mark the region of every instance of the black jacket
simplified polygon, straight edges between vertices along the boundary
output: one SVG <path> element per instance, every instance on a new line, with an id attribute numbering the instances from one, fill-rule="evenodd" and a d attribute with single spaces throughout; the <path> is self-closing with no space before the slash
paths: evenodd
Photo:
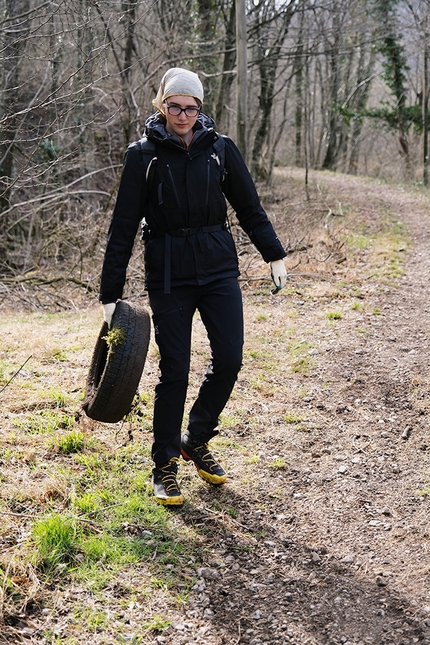
<path id="1" fill-rule="evenodd" d="M 156 113 L 147 120 L 145 130 L 146 138 L 132 144 L 127 149 L 116 203 L 110 227 L 101 280 L 100 299 L 103 303 L 113 302 L 122 297 L 128 263 L 141 219 L 146 219 L 145 262 L 145 282 L 147 289 L 162 288 L 168 286 L 203 285 L 217 279 L 239 275 L 237 254 L 232 236 L 222 225 L 226 220 L 227 212 L 226 197 L 235 211 L 239 222 L 266 262 L 283 258 L 286 254 L 259 200 L 255 186 L 239 151 L 231 139 L 224 137 L 224 168 L 212 145 L 219 135 L 215 132 L 213 120 L 202 113 L 197 120 L 193 140 L 187 150 L 177 136 L 166 133 L 164 119 Z"/>

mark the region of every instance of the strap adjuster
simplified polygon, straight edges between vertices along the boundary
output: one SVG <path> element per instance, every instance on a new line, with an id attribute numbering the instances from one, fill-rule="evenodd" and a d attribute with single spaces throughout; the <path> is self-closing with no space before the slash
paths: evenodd
<path id="1" fill-rule="evenodd" d="M 191 235 L 191 229 L 189 228 L 182 228 L 180 229 L 176 229 L 178 230 L 174 233 L 179 237 L 186 237 L 190 235 Z"/>

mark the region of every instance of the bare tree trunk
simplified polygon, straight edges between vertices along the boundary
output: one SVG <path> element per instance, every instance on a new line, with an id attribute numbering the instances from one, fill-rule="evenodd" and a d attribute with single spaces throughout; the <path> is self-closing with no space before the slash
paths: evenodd
<path id="1" fill-rule="evenodd" d="M 134 41 L 136 17 L 136 11 L 138 0 L 122 0 L 123 22 L 125 25 L 125 41 L 123 57 L 123 69 L 122 73 L 126 80 L 129 81 L 131 74 L 133 52 L 135 48 Z"/>
<path id="2" fill-rule="evenodd" d="M 196 31 L 198 35 L 197 40 L 196 55 L 201 56 L 198 65 L 198 69 L 205 79 L 205 109 L 209 114 L 214 115 L 218 82 L 218 74 L 219 68 L 218 63 L 219 55 L 214 53 L 216 41 L 216 29 L 218 18 L 217 2 L 214 0 L 197 0 L 198 22 Z"/>
<path id="3" fill-rule="evenodd" d="M 234 78 L 234 69 L 236 61 L 236 33 L 235 29 L 236 13 L 236 7 L 235 2 L 232 2 L 230 8 L 228 19 L 226 23 L 226 29 L 224 49 L 225 49 L 220 86 L 215 114 L 215 118 L 218 129 L 223 132 L 228 130 L 228 114 L 226 109 L 226 105 Z"/>
<path id="4" fill-rule="evenodd" d="M 267 179 L 271 170 L 262 164 L 262 156 L 263 146 L 267 139 L 270 127 L 272 110 L 275 96 L 275 85 L 277 78 L 277 72 L 281 51 L 288 32 L 292 17 L 297 9 L 297 5 L 286 3 L 278 10 L 276 3 L 269 3 L 262 13 L 258 16 L 254 30 L 257 43 L 258 61 L 258 67 L 260 75 L 259 114 L 259 122 L 253 145 L 251 168 L 256 178 L 261 179 Z"/>
<path id="5" fill-rule="evenodd" d="M 303 129 L 303 112 L 304 108 L 303 93 L 303 54 L 304 50 L 302 36 L 302 29 L 300 29 L 299 43 L 296 52 L 296 57 L 294 66 L 295 74 L 295 96 L 296 102 L 294 118 L 295 126 L 295 165 L 300 168 L 303 164 L 303 143 L 302 139 Z"/>
<path id="6" fill-rule="evenodd" d="M 86 0 L 80 0 L 80 27 L 78 31 L 78 59 L 77 64 L 78 70 L 82 70 L 83 82 L 83 88 L 82 97 L 79 103 L 78 119 L 80 134 L 79 138 L 82 170 L 84 175 L 90 172 L 94 169 L 94 138 L 93 134 L 94 108 L 93 79 L 93 65 L 92 61 L 93 39 L 91 20 L 91 4 Z"/>
<path id="7" fill-rule="evenodd" d="M 133 93 L 131 85 L 133 56 L 135 52 L 135 36 L 136 12 L 138 0 L 122 0 L 123 22 L 125 29 L 125 39 L 123 51 L 123 58 L 121 76 L 123 83 L 123 90 L 124 104 L 127 114 L 124 123 L 125 137 L 127 142 L 134 138 L 134 134 L 139 119 L 139 115 L 133 100 Z"/>
<path id="8" fill-rule="evenodd" d="M 428 74 L 428 39 L 429 35 L 426 30 L 424 34 L 423 69 L 423 86 L 422 90 L 423 98 L 422 102 L 423 106 L 422 112 L 423 114 L 423 182 L 424 186 L 428 186 L 429 181 L 428 174 L 428 137 L 429 119 L 428 115 L 429 99 Z"/>
<path id="9" fill-rule="evenodd" d="M 336 152 L 338 129 L 338 118 L 335 107 L 339 99 L 338 95 L 340 82 L 339 73 L 339 44 L 340 38 L 339 21 L 337 12 L 334 12 L 333 19 L 333 35 L 334 41 L 331 47 L 330 54 L 330 84 L 329 103 L 328 107 L 329 113 L 326 151 L 322 165 L 322 169 L 334 169 L 336 157 Z"/>
<path id="10" fill-rule="evenodd" d="M 26 42 L 26 37 L 29 30 L 29 0 L 5 0 L 5 19 L 3 29 L 3 57 L 2 80 L 2 118 L 3 122 L 1 130 L 0 151 L 0 257 L 8 261 L 6 234 L 9 222 L 8 216 L 4 212 L 10 206 L 11 188 L 14 166 L 15 140 L 18 126 L 15 114 L 18 108 L 19 95 L 19 83 L 20 61 Z"/>
<path id="11" fill-rule="evenodd" d="M 366 47 L 363 43 L 360 48 L 360 56 L 358 66 L 356 85 L 354 89 L 354 97 L 351 101 L 353 107 L 353 111 L 358 115 L 366 107 L 369 95 L 375 62 L 375 51 L 371 49 L 366 63 L 365 59 L 366 51 Z M 363 126 L 362 119 L 357 115 L 353 120 L 348 133 L 349 143 L 349 157 L 346 171 L 351 174 L 358 174 L 358 167 L 360 147 L 360 139 Z"/>
<path id="12" fill-rule="evenodd" d="M 239 149 L 246 161 L 247 155 L 247 122 L 248 118 L 247 111 L 247 26 L 246 17 L 245 0 L 236 0 L 236 38 L 237 82 L 237 120 L 236 124 L 237 132 L 236 138 Z"/>

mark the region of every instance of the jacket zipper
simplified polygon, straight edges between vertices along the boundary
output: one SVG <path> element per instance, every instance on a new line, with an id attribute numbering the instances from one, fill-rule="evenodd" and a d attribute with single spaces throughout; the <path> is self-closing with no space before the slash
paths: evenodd
<path id="1" fill-rule="evenodd" d="M 173 177 L 173 175 L 169 164 L 166 164 L 171 182 L 172 186 L 175 196 L 177 203 L 179 207 L 181 206 L 175 184 Z"/>
<path id="2" fill-rule="evenodd" d="M 206 205 L 207 207 L 209 202 L 209 198 L 210 178 L 210 159 L 208 159 L 207 164 L 207 180 L 206 199 Z"/>

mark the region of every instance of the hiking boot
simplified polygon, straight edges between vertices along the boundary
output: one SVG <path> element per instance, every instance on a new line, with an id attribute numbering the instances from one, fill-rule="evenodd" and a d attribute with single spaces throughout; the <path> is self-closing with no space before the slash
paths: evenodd
<path id="1" fill-rule="evenodd" d="M 181 454 L 185 461 L 193 461 L 200 477 L 204 480 L 212 484 L 219 485 L 225 483 L 227 479 L 226 473 L 210 452 L 207 443 L 203 443 L 194 445 L 194 441 L 189 441 L 189 437 L 185 436 L 182 441 L 181 448 Z"/>
<path id="2" fill-rule="evenodd" d="M 172 458 L 168 463 L 161 467 L 155 467 L 153 470 L 152 483 L 155 499 L 159 504 L 166 505 L 178 506 L 182 505 L 184 500 L 177 482 L 178 458 Z"/>

